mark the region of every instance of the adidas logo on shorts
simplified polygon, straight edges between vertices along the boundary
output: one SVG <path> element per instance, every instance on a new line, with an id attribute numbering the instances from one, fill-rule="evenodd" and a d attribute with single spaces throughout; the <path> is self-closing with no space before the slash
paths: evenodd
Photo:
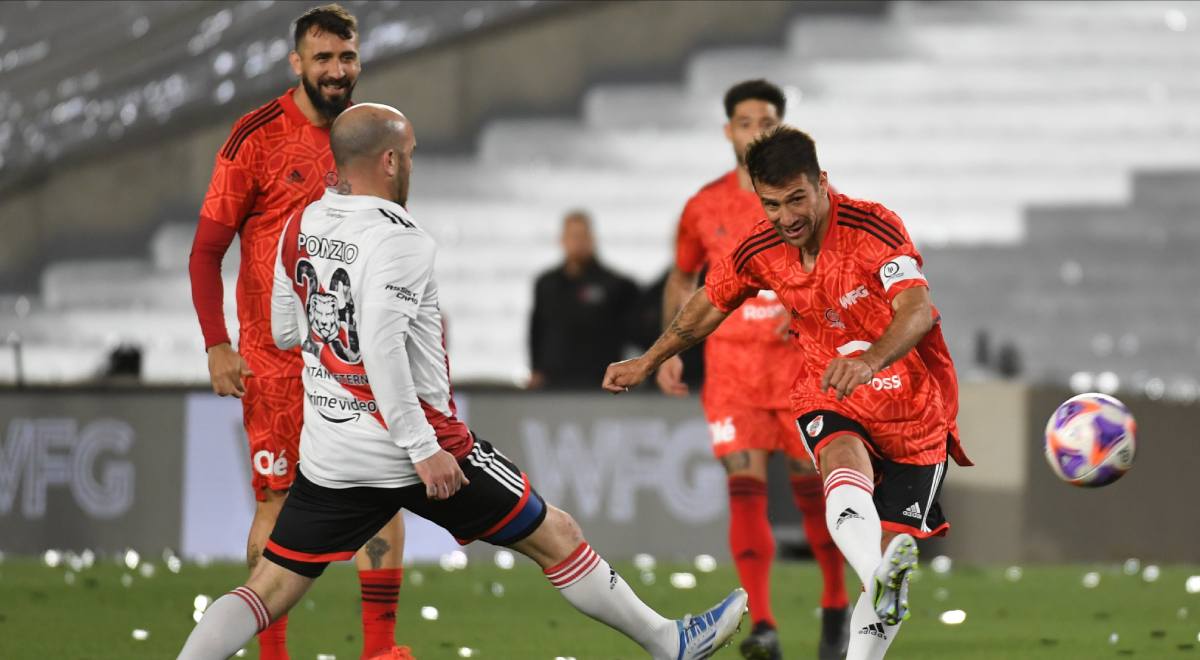
<path id="1" fill-rule="evenodd" d="M 902 515 L 919 520 L 923 518 L 922 513 L 918 502 L 914 502 L 903 511 Z"/>
<path id="2" fill-rule="evenodd" d="M 877 622 L 862 628 L 858 633 L 861 635 L 870 635 L 885 640 L 888 638 L 881 622 Z"/>
<path id="3" fill-rule="evenodd" d="M 851 519 L 856 519 L 864 520 L 863 517 L 850 507 L 848 507 L 840 513 L 835 524 L 835 530 L 840 528 L 843 523 Z"/>

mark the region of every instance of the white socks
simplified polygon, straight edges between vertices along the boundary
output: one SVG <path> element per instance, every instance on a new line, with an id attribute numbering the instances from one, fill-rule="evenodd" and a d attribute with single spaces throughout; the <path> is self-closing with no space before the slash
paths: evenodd
<path id="1" fill-rule="evenodd" d="M 830 532 L 837 545 L 858 576 L 864 589 L 857 601 L 851 617 L 850 642 L 846 660 L 882 660 L 900 626 L 891 626 L 882 622 L 875 612 L 871 593 L 875 573 L 882 559 L 881 541 L 882 528 L 873 499 L 873 482 L 863 473 L 847 468 L 839 468 L 830 472 L 825 481 L 826 505 L 826 521 Z"/>
<path id="2" fill-rule="evenodd" d="M 261 599 L 255 592 L 244 586 L 238 588 L 216 600 L 206 610 L 203 617 L 193 630 L 179 655 L 177 660 L 225 660 L 242 648 L 258 633 L 265 629 L 270 622 L 268 611 Z"/>
<path id="3" fill-rule="evenodd" d="M 837 546 L 856 573 L 865 589 L 870 591 L 875 572 L 882 559 L 881 543 L 882 533 L 880 520 L 872 496 L 874 483 L 861 472 L 846 468 L 839 468 L 830 472 L 825 481 L 826 513 L 827 526 Z"/>
<path id="4" fill-rule="evenodd" d="M 860 595 L 851 617 L 850 640 L 846 660 L 882 660 L 900 627 L 899 623 L 893 626 L 883 623 L 875 613 L 870 596 L 865 592 Z"/>
<path id="5" fill-rule="evenodd" d="M 678 650 L 678 632 L 674 621 L 664 618 L 640 600 L 625 581 L 585 542 L 581 545 L 564 561 L 543 571 L 550 581 L 571 604 L 583 613 L 625 634 L 651 653 L 653 658 L 674 658 Z"/>

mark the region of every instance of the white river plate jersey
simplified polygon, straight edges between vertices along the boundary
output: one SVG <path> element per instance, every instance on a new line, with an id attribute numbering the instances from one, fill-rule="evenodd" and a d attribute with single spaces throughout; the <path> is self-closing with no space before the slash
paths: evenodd
<path id="1" fill-rule="evenodd" d="M 304 362 L 304 419 L 300 448 L 304 476 L 321 486 L 337 488 L 354 486 L 399 487 L 420 483 L 412 464 L 431 456 L 441 447 L 462 459 L 474 444 L 467 426 L 457 419 L 451 391 L 436 280 L 432 277 L 437 245 L 400 205 L 377 197 L 339 194 L 329 188 L 324 196 L 288 221 L 279 242 L 272 295 L 272 335 L 280 349 L 300 345 Z"/>

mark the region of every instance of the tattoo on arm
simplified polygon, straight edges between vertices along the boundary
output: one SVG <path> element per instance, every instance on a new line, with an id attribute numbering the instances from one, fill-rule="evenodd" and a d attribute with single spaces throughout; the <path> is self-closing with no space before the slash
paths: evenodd
<path id="1" fill-rule="evenodd" d="M 382 565 L 383 556 L 389 552 L 391 548 L 390 544 L 380 537 L 373 537 L 366 545 L 364 549 L 368 557 L 373 569 L 379 569 Z"/>
<path id="2" fill-rule="evenodd" d="M 678 317 L 671 322 L 669 330 L 672 333 L 686 344 L 685 348 L 691 347 L 701 340 L 695 336 L 692 328 L 685 328 Z"/>
<path id="3" fill-rule="evenodd" d="M 716 309 L 708 300 L 704 292 L 698 289 L 675 317 L 664 332 L 643 356 L 651 362 L 652 366 L 656 367 L 668 359 L 699 343 L 716 329 L 728 314 Z"/>

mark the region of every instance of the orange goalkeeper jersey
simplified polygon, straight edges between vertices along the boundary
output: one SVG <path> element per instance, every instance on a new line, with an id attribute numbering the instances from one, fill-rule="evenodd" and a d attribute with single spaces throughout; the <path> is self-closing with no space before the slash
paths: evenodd
<path id="1" fill-rule="evenodd" d="M 291 90 L 238 120 L 218 154 L 211 180 L 201 211 L 201 223 L 214 222 L 240 234 L 241 260 L 236 297 L 240 336 L 238 349 L 257 377 L 300 377 L 302 363 L 298 350 L 279 351 L 273 343 L 270 325 L 270 303 L 277 243 L 288 218 L 301 213 L 307 205 L 321 197 L 326 187 L 336 185 L 336 176 L 329 140 L 329 129 L 311 124 L 296 105 Z M 215 344 L 224 333 L 224 320 L 219 309 L 201 309 L 205 304 L 198 299 L 197 306 L 208 345 Z M 220 287 L 219 276 L 214 286 Z"/>

